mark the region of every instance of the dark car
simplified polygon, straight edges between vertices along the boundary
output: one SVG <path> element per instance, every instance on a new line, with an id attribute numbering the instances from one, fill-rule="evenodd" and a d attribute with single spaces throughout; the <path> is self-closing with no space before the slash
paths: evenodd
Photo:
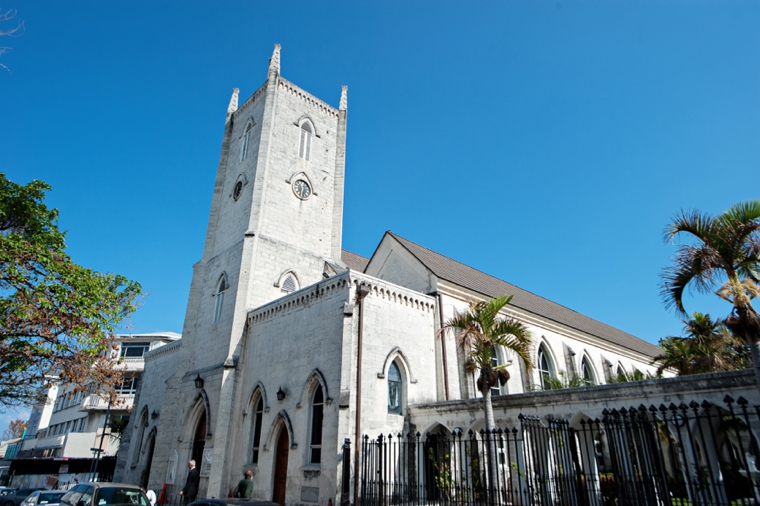
<path id="1" fill-rule="evenodd" d="M 95 506 L 128 505 L 151 506 L 146 496 L 140 488 L 134 485 L 104 482 L 81 483 L 71 488 L 61 499 L 61 506 Z"/>
<path id="2" fill-rule="evenodd" d="M 18 506 L 31 494 L 36 491 L 44 489 L 38 487 L 36 488 L 25 488 L 17 490 L 14 492 L 2 496 L 2 502 L 3 506 Z"/>
<path id="3" fill-rule="evenodd" d="M 58 491 L 41 490 L 33 492 L 20 504 L 23 506 L 56 506 L 60 503 L 61 499 L 67 492 L 65 491 Z"/>

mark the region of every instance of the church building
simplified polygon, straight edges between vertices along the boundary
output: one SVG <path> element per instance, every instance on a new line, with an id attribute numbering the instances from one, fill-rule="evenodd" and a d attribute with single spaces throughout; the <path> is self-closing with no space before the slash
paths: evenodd
<path id="1" fill-rule="evenodd" d="M 547 378 L 580 377 L 598 386 L 621 376 L 653 372 L 652 360 L 661 349 L 633 336 L 456 261 L 388 231 L 369 259 L 341 249 L 348 103 L 345 85 L 335 108 L 280 76 L 280 46 L 276 45 L 264 83 L 240 105 L 236 88 L 228 107 L 203 255 L 195 265 L 181 340 L 146 353 L 143 378 L 120 453 L 116 479 L 176 494 L 185 484 L 188 460 L 195 459 L 200 470 L 200 497 L 226 497 L 248 468 L 254 472 L 254 498 L 286 504 L 335 504 L 340 500 L 343 468 L 357 463 L 344 461 L 342 447 L 347 438 L 354 444 L 361 436 L 425 430 L 435 419 L 435 410 L 427 410 L 423 421 L 414 418 L 415 406 L 453 405 L 480 396 L 453 332 L 440 333 L 443 321 L 468 308 L 468 302 L 504 294 L 515 295 L 505 313 L 522 321 L 533 333 L 533 371 L 507 350 L 495 349 L 495 363 L 510 364 L 510 381 L 493 391 L 496 399 L 543 390 Z M 461 416 L 472 428 L 482 427 L 482 420 L 472 413 Z"/>

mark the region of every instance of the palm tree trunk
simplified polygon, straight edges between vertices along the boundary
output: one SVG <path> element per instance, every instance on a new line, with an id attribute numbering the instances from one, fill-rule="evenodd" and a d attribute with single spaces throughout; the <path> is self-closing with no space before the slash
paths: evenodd
<path id="1" fill-rule="evenodd" d="M 486 378 L 483 383 L 483 391 L 482 391 L 485 415 L 485 436 L 483 442 L 486 447 L 487 473 L 487 503 L 492 503 L 491 498 L 496 496 L 497 493 L 495 480 L 498 472 L 496 462 L 497 454 L 496 456 L 494 436 L 492 432 L 495 426 L 491 397 L 491 386 Z"/>

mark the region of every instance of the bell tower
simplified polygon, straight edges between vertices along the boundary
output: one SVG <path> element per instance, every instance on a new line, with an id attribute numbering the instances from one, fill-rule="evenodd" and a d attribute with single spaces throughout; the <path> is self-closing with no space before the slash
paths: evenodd
<path id="1" fill-rule="evenodd" d="M 194 329 L 201 330 L 205 340 L 213 334 L 217 346 L 233 335 L 222 360 L 235 354 L 235 336 L 241 336 L 247 311 L 297 289 L 320 281 L 326 269 L 340 268 L 347 115 L 347 87 L 343 86 L 337 110 L 280 76 L 280 46 L 276 45 L 268 66 L 267 79 L 248 99 L 239 104 L 238 90 L 234 89 L 228 108 L 203 256 L 195 268 L 191 299 L 196 296 L 203 300 L 190 301 L 183 336 L 193 339 Z"/>
<path id="2" fill-rule="evenodd" d="M 214 463 L 207 478 L 201 465 L 201 491 L 213 497 L 223 493 L 221 480 L 231 413 L 234 409 L 235 385 L 243 372 L 237 369 L 248 311 L 284 295 L 322 280 L 325 273 L 332 274 L 342 269 L 341 246 L 347 115 L 347 87 L 343 85 L 337 109 L 283 78 L 280 73 L 280 45 L 276 45 L 269 63 L 266 81 L 248 98 L 240 104 L 238 88 L 234 90 L 228 106 L 210 213 L 202 258 L 195 264 L 176 371 L 167 382 L 166 396 L 176 402 L 164 406 L 158 444 L 178 451 L 180 461 L 188 460 L 192 450 L 186 440 L 194 428 L 186 427 L 189 404 L 206 413 L 207 433 L 203 451 Z M 203 378 L 202 387 L 193 386 L 195 376 Z"/>

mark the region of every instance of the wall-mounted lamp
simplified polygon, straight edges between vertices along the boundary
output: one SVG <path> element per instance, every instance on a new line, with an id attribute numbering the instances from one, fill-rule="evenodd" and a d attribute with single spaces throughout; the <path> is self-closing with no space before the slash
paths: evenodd
<path id="1" fill-rule="evenodd" d="M 152 420 L 156 420 L 159 416 L 159 413 L 154 410 L 151 414 L 151 418 Z"/>
<path id="2" fill-rule="evenodd" d="M 276 393 L 276 396 L 279 401 L 285 400 L 286 394 L 282 389 L 281 386 Z"/>
<path id="3" fill-rule="evenodd" d="M 198 374 L 194 381 L 195 386 L 199 389 L 203 388 L 204 382 L 204 381 L 200 376 L 199 374 Z"/>

